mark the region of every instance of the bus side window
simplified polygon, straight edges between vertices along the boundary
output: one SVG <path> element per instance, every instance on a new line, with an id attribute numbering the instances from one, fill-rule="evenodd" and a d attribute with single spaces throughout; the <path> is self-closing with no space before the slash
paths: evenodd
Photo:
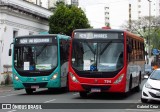
<path id="1" fill-rule="evenodd" d="M 131 37 L 128 37 L 127 44 L 127 48 L 128 56 L 128 60 L 129 62 L 132 61 L 132 58 L 133 54 L 132 56 L 133 50 L 132 42 L 130 38 Z"/>
<path id="2" fill-rule="evenodd" d="M 69 41 L 67 40 L 61 40 L 60 47 L 60 54 L 62 63 L 67 62 L 65 61 L 69 61 L 68 60 L 69 46 Z"/>

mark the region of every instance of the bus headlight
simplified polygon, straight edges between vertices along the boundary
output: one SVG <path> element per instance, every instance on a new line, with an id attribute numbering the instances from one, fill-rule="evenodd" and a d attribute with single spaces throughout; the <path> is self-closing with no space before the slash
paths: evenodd
<path id="1" fill-rule="evenodd" d="M 18 76 L 14 75 L 14 79 L 18 81 L 19 80 Z"/>
<path id="2" fill-rule="evenodd" d="M 121 82 L 124 76 L 124 74 L 121 74 L 118 78 L 114 83 L 115 84 L 117 84 Z"/>
<path id="3" fill-rule="evenodd" d="M 70 72 L 70 76 L 72 80 L 72 81 L 77 82 L 78 82 L 77 78 Z"/>
<path id="4" fill-rule="evenodd" d="M 57 78 L 58 74 L 59 73 L 55 73 L 52 77 L 51 79 L 53 79 L 53 80 Z"/>

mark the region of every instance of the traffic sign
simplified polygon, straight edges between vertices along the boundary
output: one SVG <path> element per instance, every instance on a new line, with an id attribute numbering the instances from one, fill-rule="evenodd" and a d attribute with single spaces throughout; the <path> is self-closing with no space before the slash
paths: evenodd
<path id="1" fill-rule="evenodd" d="M 152 51 L 153 55 L 159 55 L 159 50 L 157 49 L 153 49 Z"/>

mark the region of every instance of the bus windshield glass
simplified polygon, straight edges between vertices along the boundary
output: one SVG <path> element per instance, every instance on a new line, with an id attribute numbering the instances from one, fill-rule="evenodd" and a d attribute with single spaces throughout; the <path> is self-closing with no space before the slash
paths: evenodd
<path id="1" fill-rule="evenodd" d="M 42 43 L 40 44 L 27 44 L 23 45 L 19 44 L 16 44 L 14 48 L 14 65 L 17 70 L 26 71 L 43 71 L 50 70 L 56 67 L 57 65 L 57 44 L 55 43 Z"/>
<path id="2" fill-rule="evenodd" d="M 94 71 L 109 72 L 116 71 L 122 68 L 124 64 L 124 46 L 123 39 L 85 39 L 79 39 L 75 38 L 73 39 L 72 54 L 72 67 L 77 70 L 80 71 Z"/>

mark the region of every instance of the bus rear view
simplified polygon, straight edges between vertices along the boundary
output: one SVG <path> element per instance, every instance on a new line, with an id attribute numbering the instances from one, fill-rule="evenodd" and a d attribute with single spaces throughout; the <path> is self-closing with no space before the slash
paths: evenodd
<path id="1" fill-rule="evenodd" d="M 97 30 L 91 29 L 81 29 L 79 30 L 75 30 L 73 33 L 70 56 L 69 65 L 69 90 L 71 91 L 80 92 L 80 96 L 84 97 L 85 95 L 86 97 L 88 92 L 122 92 L 120 93 L 126 92 L 127 68 L 127 53 L 126 49 L 127 49 L 125 34 L 123 31 L 117 30 L 109 30 L 95 29 Z"/>
<path id="2" fill-rule="evenodd" d="M 60 52 L 60 43 L 57 42 L 61 42 L 60 37 L 64 37 L 61 35 L 36 35 L 34 36 L 24 36 L 16 38 L 15 39 L 13 49 L 13 63 L 12 61 L 13 67 L 12 71 L 13 73 L 13 82 L 14 88 L 15 90 L 20 89 L 25 89 L 27 94 L 32 94 L 36 89 L 41 88 L 58 88 L 62 87 L 61 79 L 62 81 L 61 72 L 61 68 L 60 61 L 61 63 Z M 67 73 L 69 72 L 65 71 L 67 72 L 65 76 L 66 80 L 63 80 L 65 84 L 67 79 Z M 63 85 L 63 87 L 67 86 L 68 85 Z M 67 68 L 62 68 L 65 69 L 69 69 Z"/>

